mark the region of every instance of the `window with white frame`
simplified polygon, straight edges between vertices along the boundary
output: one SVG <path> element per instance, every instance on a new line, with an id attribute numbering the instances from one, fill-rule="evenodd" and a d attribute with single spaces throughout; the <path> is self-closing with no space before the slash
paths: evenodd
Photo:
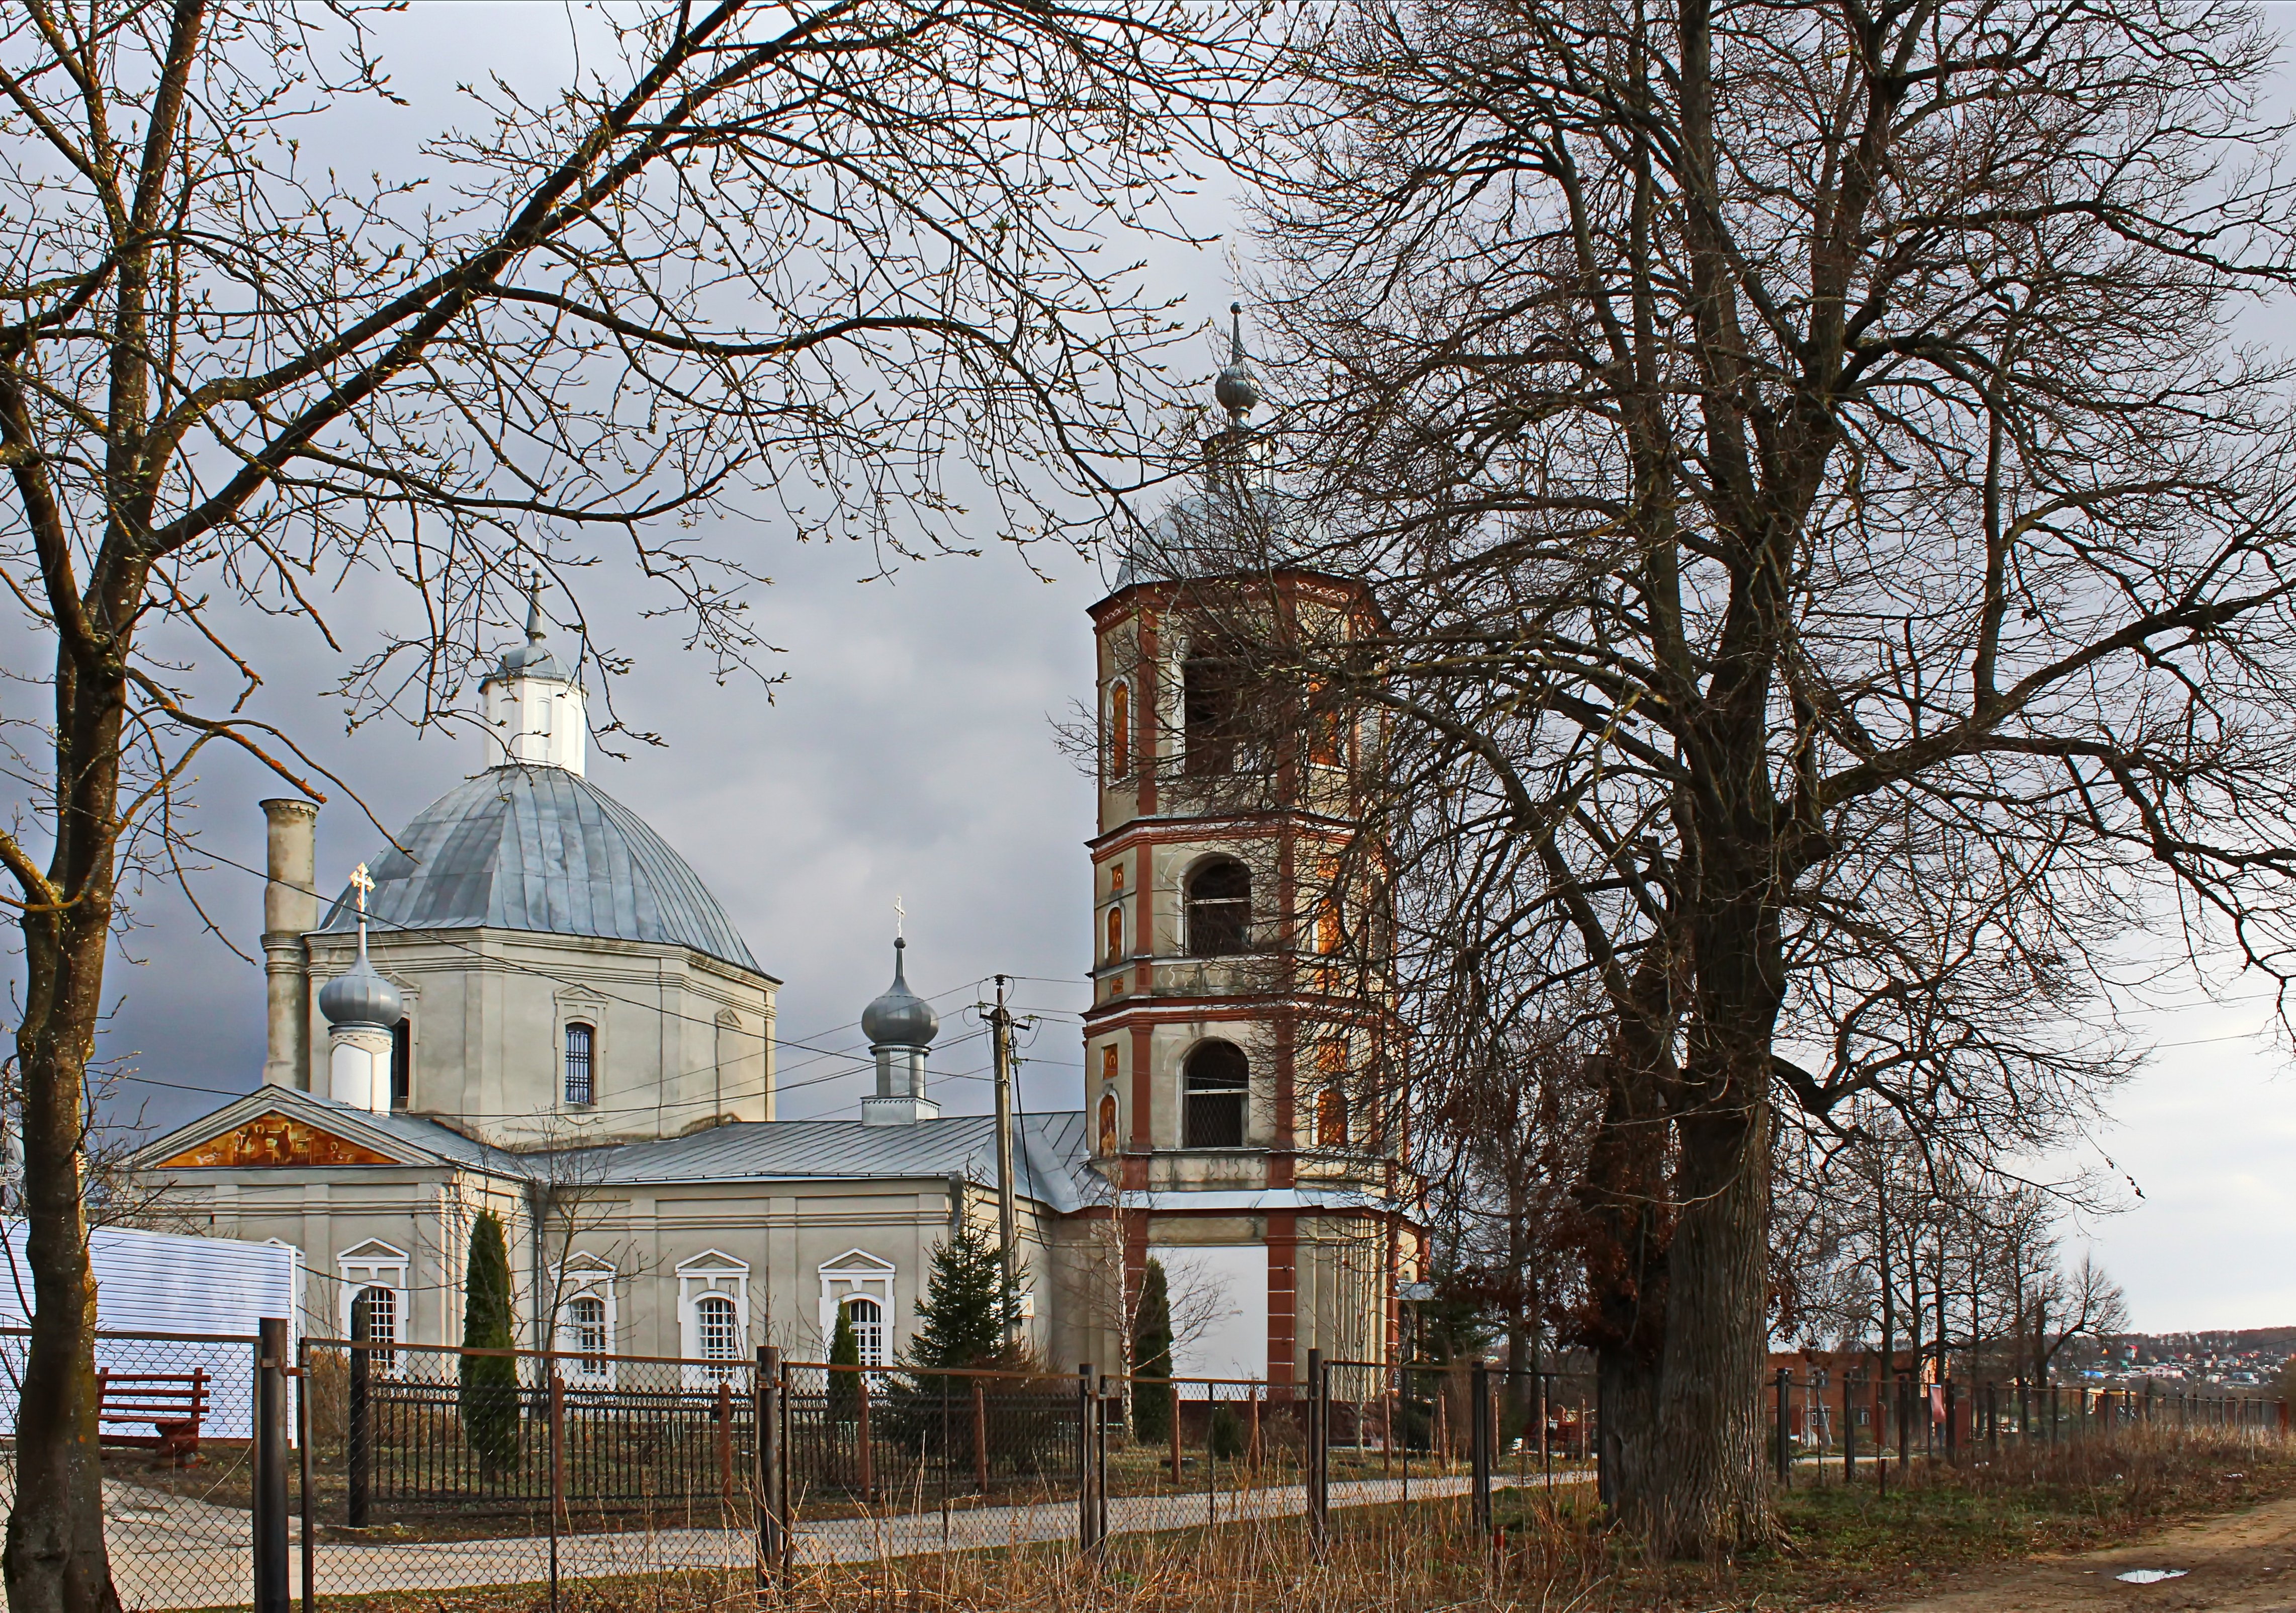
<path id="1" fill-rule="evenodd" d="M 688 1387 L 709 1387 L 734 1376 L 737 1363 L 745 1357 L 749 1337 L 748 1264 L 721 1251 L 710 1250 L 679 1263 L 675 1271 L 678 1284 L 682 1354 L 688 1361 L 681 1374 Z"/>
<path id="2" fill-rule="evenodd" d="M 559 1296 L 554 1349 L 565 1358 L 558 1366 L 568 1384 L 587 1387 L 608 1387 L 613 1386 L 617 1311 L 614 1268 L 594 1255 L 578 1253 L 554 1273 Z"/>
<path id="3" fill-rule="evenodd" d="M 570 1301 L 568 1308 L 568 1328 L 578 1369 L 584 1376 L 606 1376 L 611 1339 L 607 1308 L 604 1300 L 594 1295 L 583 1295 Z"/>
<path id="4" fill-rule="evenodd" d="M 590 1024 L 571 1020 L 564 1026 L 564 1101 L 570 1107 L 589 1107 L 594 1102 L 594 1029 Z"/>
<path id="5" fill-rule="evenodd" d="M 364 1316 L 368 1339 L 381 1345 L 408 1342 L 409 1257 L 406 1252 L 381 1240 L 369 1240 L 340 1254 L 337 1259 L 340 1307 L 339 1317 L 342 1337 L 353 1337 L 359 1319 L 354 1309 L 364 1301 Z M 375 1371 L 396 1371 L 399 1360 L 395 1351 L 377 1351 L 372 1358 Z"/>
<path id="6" fill-rule="evenodd" d="M 695 1301 L 697 1354 L 709 1362 L 731 1362 L 740 1360 L 742 1337 L 735 1305 L 731 1299 L 711 1293 Z"/>
<path id="7" fill-rule="evenodd" d="M 857 1296 L 845 1301 L 844 1308 L 856 1338 L 859 1363 L 865 1368 L 880 1368 L 885 1364 L 885 1326 L 883 1307 L 875 1300 L 867 1296 Z"/>
<path id="8" fill-rule="evenodd" d="M 857 1247 L 818 1267 L 822 1292 L 818 1314 L 822 1350 L 826 1354 L 833 1338 L 838 1312 L 843 1308 L 861 1341 L 863 1364 L 881 1367 L 889 1363 L 894 1345 L 896 1317 L 896 1269 L 893 1263 Z M 874 1354 L 864 1325 L 873 1328 Z M 865 1301 L 866 1310 L 857 1308 Z"/>

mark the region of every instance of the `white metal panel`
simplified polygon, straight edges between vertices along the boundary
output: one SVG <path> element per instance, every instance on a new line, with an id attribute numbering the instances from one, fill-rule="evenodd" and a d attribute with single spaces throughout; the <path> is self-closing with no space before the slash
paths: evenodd
<path id="1" fill-rule="evenodd" d="M 179 1333 L 252 1338 L 260 1318 L 278 1317 L 288 1321 L 291 1341 L 301 1331 L 299 1254 L 291 1246 L 160 1233 L 131 1229 L 99 1229 L 91 1234 L 90 1253 L 98 1290 L 98 1328 L 103 1333 Z M 248 1344 L 100 1339 L 96 1366 L 123 1372 L 209 1372 L 211 1411 L 203 1431 L 221 1439 L 250 1437 L 253 1354 Z M 29 1317 L 32 1283 L 24 1247 L 27 1229 L 20 1220 L 0 1222 L 0 1327 L 22 1328 Z M 26 1340 L 0 1338 L 0 1433 L 12 1433 Z"/>

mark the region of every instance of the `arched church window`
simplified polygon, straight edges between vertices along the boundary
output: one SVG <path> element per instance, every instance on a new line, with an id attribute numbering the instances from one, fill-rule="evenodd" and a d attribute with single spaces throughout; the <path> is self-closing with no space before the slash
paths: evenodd
<path id="1" fill-rule="evenodd" d="M 565 1102 L 571 1106 L 590 1106 L 594 1101 L 593 1057 L 594 1042 L 594 1030 L 591 1025 L 579 1022 L 569 1022 L 564 1030 L 564 1084 Z"/>
<path id="2" fill-rule="evenodd" d="M 603 1373 L 609 1344 L 606 1309 L 603 1297 L 585 1294 L 571 1300 L 567 1308 L 574 1347 L 581 1358 L 581 1370 L 586 1375 L 595 1376 Z"/>
<path id="3" fill-rule="evenodd" d="M 1329 691 L 1318 686 L 1311 689 L 1308 716 L 1308 759 L 1312 764 L 1337 768 L 1344 763 L 1346 724 Z"/>
<path id="4" fill-rule="evenodd" d="M 377 1345 L 396 1344 L 399 1333 L 398 1296 L 393 1288 L 371 1285 L 361 1290 L 353 1302 L 353 1333 L 356 1337 L 362 1306 L 367 1339 Z M 388 1374 L 394 1370 L 397 1360 L 395 1351 L 377 1350 L 370 1357 L 374 1372 Z"/>
<path id="5" fill-rule="evenodd" d="M 1114 1155 L 1118 1151 L 1119 1133 L 1119 1103 L 1113 1091 L 1103 1094 L 1099 1106 L 1099 1123 L 1098 1128 L 1099 1151 L 1103 1156 Z"/>
<path id="6" fill-rule="evenodd" d="M 1119 962 L 1125 955 L 1123 911 L 1120 905 L 1112 905 L 1108 911 L 1106 922 L 1106 960 L 1111 963 Z"/>
<path id="7" fill-rule="evenodd" d="M 1316 1047 L 1318 1086 L 1315 1107 L 1316 1144 L 1322 1148 L 1347 1148 L 1350 1141 L 1350 1117 L 1346 1089 L 1349 1049 L 1346 1038 L 1334 1036 L 1323 1039 Z"/>
<path id="8" fill-rule="evenodd" d="M 706 1295 L 694 1303 L 696 1339 L 701 1357 L 708 1361 L 733 1361 L 741 1358 L 741 1338 L 735 1306 L 731 1299 L 720 1295 Z"/>
<path id="9" fill-rule="evenodd" d="M 1185 749 L 1183 772 L 1191 775 L 1221 775 L 1234 770 L 1242 723 L 1238 661 L 1215 646 L 1193 646 L 1182 665 L 1182 697 Z"/>
<path id="10" fill-rule="evenodd" d="M 870 1369 L 883 1366 L 885 1344 L 882 1307 L 874 1299 L 857 1296 L 846 1301 L 846 1310 L 856 1337 L 860 1364 Z"/>
<path id="11" fill-rule="evenodd" d="M 1250 1067 L 1245 1054 L 1232 1043 L 1214 1041 L 1201 1044 L 1188 1056 L 1184 1069 L 1183 1146 L 1189 1148 L 1235 1148 L 1244 1146 Z"/>
<path id="12" fill-rule="evenodd" d="M 1119 680 L 1112 686 L 1110 695 L 1108 773 L 1112 780 L 1129 777 L 1133 771 L 1128 685 Z"/>
<path id="13" fill-rule="evenodd" d="M 1186 901 L 1188 952 L 1198 957 L 1221 956 L 1248 950 L 1251 907 L 1250 872 L 1242 863 L 1231 858 L 1220 858 L 1201 866 L 1188 880 Z"/>
<path id="14" fill-rule="evenodd" d="M 404 1110 L 411 1106 L 412 1068 L 412 1044 L 411 1015 L 404 1015 L 393 1028 L 390 1079 L 390 1106 L 395 1110 Z"/>

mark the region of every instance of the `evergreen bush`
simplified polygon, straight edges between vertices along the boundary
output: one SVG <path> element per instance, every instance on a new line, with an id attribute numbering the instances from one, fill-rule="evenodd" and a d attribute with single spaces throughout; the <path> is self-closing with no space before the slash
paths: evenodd
<path id="1" fill-rule="evenodd" d="M 857 1372 L 832 1370 L 829 1373 L 826 1394 L 829 1414 L 833 1421 L 849 1422 L 857 1420 L 860 1388 Z M 831 1368 L 857 1367 L 861 1364 L 857 1334 L 845 1305 L 838 1305 L 828 1359 Z"/>
<path id="2" fill-rule="evenodd" d="M 1232 1461 L 1240 1459 L 1246 1453 L 1247 1439 L 1245 1424 L 1230 1402 L 1215 1403 L 1210 1417 L 1208 1433 L 1208 1443 L 1210 1454 L 1215 1460 Z"/>
<path id="3" fill-rule="evenodd" d="M 1173 1338 L 1167 1276 L 1160 1262 L 1152 1258 L 1146 1263 L 1136 1318 L 1133 1347 L 1133 1371 L 1137 1378 L 1170 1378 L 1173 1370 Z M 1144 1444 L 1154 1444 L 1169 1440 L 1176 1395 L 1170 1383 L 1136 1383 L 1133 1387 L 1132 1413 L 1135 1436 Z"/>
<path id="4" fill-rule="evenodd" d="M 521 1444 L 518 1361 L 513 1355 L 465 1355 L 460 1358 L 459 1403 L 464 1436 L 488 1477 L 500 1477 L 516 1466 Z M 468 1248 L 463 1342 L 465 1348 L 509 1350 L 515 1345 L 511 1265 L 504 1226 L 495 1212 L 481 1212 L 472 1225 Z"/>

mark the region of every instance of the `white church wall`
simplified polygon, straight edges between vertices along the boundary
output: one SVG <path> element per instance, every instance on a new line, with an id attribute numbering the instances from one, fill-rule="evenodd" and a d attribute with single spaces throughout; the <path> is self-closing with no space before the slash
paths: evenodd
<path id="1" fill-rule="evenodd" d="M 444 1117 L 504 1147 L 670 1136 L 709 1126 L 714 1115 L 760 1121 L 771 1114 L 773 990 L 770 982 L 669 945 L 487 929 L 373 935 L 370 948 L 378 968 L 407 993 L 414 1053 L 409 1109 Z M 578 1017 L 594 1028 L 593 1102 L 570 1106 L 562 1085 L 565 1025 Z M 308 937 L 311 992 L 349 967 L 356 950 L 352 937 L 329 934 Z M 306 1088 L 326 1094 L 327 1025 L 312 1008 L 314 1066 Z"/>

